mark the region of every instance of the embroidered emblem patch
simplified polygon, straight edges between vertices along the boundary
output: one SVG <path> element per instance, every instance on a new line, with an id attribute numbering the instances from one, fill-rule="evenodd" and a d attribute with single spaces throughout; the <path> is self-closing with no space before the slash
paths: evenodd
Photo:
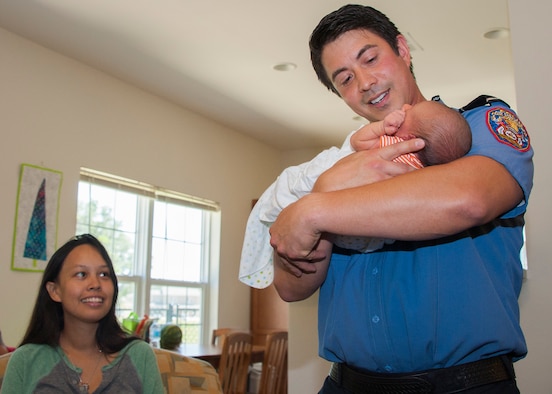
<path id="1" fill-rule="evenodd" d="M 520 151 L 527 151 L 530 147 L 530 143 L 529 136 L 524 126 L 517 116 L 517 115 L 505 108 L 495 108 L 487 112 L 487 123 L 491 132 L 498 141 L 507 145 L 509 145 Z"/>

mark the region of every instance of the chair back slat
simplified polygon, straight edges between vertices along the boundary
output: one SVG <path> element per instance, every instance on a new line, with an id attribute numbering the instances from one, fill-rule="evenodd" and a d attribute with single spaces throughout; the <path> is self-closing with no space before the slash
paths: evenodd
<path id="1" fill-rule="evenodd" d="M 287 393 L 287 365 L 288 343 L 288 333 L 284 331 L 277 331 L 269 334 L 267 337 L 260 382 L 259 394 L 283 394 Z"/>
<path id="2" fill-rule="evenodd" d="M 245 394 L 247 389 L 247 383 L 252 347 L 252 334 L 241 332 L 230 332 L 226 337 L 224 341 L 219 368 L 219 376 L 224 394 Z"/>

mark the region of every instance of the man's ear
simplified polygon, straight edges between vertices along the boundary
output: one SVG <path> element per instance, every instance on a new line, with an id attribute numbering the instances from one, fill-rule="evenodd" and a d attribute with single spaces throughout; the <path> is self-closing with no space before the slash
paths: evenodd
<path id="1" fill-rule="evenodd" d="M 399 55 L 406 62 L 408 66 L 410 66 L 411 60 L 410 47 L 409 49 L 408 43 L 405 37 L 401 34 L 400 33 L 397 37 L 397 44 Z"/>
<path id="2" fill-rule="evenodd" d="M 54 282 L 53 282 L 50 281 L 46 283 L 46 288 L 52 300 L 56 302 L 61 302 L 61 300 L 58 294 L 57 293 L 57 284 Z"/>

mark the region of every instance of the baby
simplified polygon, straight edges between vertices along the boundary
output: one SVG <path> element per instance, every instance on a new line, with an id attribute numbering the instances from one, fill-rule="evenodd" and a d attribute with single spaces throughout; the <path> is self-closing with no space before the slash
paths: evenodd
<path id="1" fill-rule="evenodd" d="M 372 123 L 360 129 L 350 136 L 351 148 L 355 151 L 365 150 L 389 145 L 409 138 L 423 138 L 426 143 L 425 148 L 418 152 L 399 156 L 394 161 L 408 164 L 417 169 L 432 165 L 447 163 L 465 155 L 471 147 L 471 132 L 468 124 L 460 113 L 436 101 L 425 101 L 413 106 L 405 104 L 402 110 L 396 110 L 385 117 L 383 121 Z M 370 238 L 341 235 L 334 235 L 332 239 L 335 245 L 342 248 L 356 250 L 362 252 L 369 252 L 381 248 L 384 243 L 389 243 L 393 241 L 376 238 Z"/>
<path id="2" fill-rule="evenodd" d="M 239 279 L 251 287 L 263 288 L 271 284 L 273 278 L 272 255 L 273 251 L 270 245 L 269 227 L 284 208 L 310 192 L 318 177 L 340 159 L 356 151 L 378 148 L 410 138 L 423 138 L 427 144 L 421 151 L 396 157 L 395 161 L 411 165 L 415 168 L 449 162 L 465 155 L 471 147 L 471 131 L 466 121 L 459 112 L 436 101 L 425 101 L 412 106 L 405 104 L 401 110 L 393 111 L 381 121 L 371 123 L 349 135 L 341 148 L 333 147 L 322 152 L 309 162 L 286 168 L 278 178 L 262 195 L 249 216 L 242 251 Z M 373 251 L 392 241 L 379 238 L 354 237 L 343 235 L 335 235 L 332 240 L 336 246 L 359 251 L 363 253 Z"/>

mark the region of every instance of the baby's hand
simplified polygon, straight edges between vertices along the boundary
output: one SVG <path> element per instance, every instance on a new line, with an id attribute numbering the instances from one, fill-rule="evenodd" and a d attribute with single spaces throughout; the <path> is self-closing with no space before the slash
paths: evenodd
<path id="1" fill-rule="evenodd" d="M 384 133 L 387 135 L 392 135 L 396 133 L 404 121 L 405 117 L 405 110 L 395 110 L 386 116 L 383 121 Z"/>
<path id="2" fill-rule="evenodd" d="M 350 143 L 354 151 L 368 150 L 379 147 L 379 137 L 386 135 L 392 135 L 396 133 L 405 120 L 406 112 L 411 106 L 407 104 L 404 104 L 401 110 L 396 110 L 390 113 L 381 121 L 371 123 L 364 126 L 352 135 L 350 139 Z"/>

